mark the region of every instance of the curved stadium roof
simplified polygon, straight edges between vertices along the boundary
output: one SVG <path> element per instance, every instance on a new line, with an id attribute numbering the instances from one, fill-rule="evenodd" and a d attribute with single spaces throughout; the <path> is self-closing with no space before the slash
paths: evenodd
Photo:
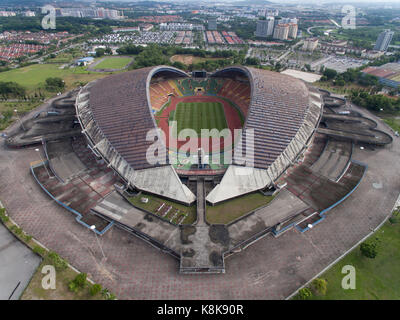
<path id="1" fill-rule="evenodd" d="M 158 127 L 152 114 L 149 94 L 150 80 L 157 73 L 166 72 L 176 76 L 188 76 L 184 71 L 167 66 L 159 66 L 140 69 L 110 76 L 90 83 L 83 88 L 77 97 L 76 106 L 77 114 L 85 134 L 93 147 L 125 181 L 137 188 L 186 203 L 192 203 L 196 198 L 187 187 L 182 184 L 173 167 L 168 164 L 149 164 L 146 152 L 153 141 L 146 141 L 146 134 L 150 130 Z M 228 77 L 232 74 L 239 73 L 248 77 L 251 87 L 251 97 L 249 109 L 243 130 L 254 129 L 254 144 L 250 144 L 242 137 L 242 145 L 254 154 L 254 168 L 239 167 L 236 163 L 230 166 L 220 184 L 207 196 L 207 200 L 212 203 L 218 202 L 271 185 L 292 163 L 305 148 L 318 124 L 321 111 L 321 98 L 317 89 L 307 86 L 304 82 L 282 74 L 254 68 L 237 66 L 226 68 L 216 72 L 211 76 L 218 77 Z M 167 153 L 158 155 L 167 158 Z M 238 161 L 243 160 L 236 155 Z"/>

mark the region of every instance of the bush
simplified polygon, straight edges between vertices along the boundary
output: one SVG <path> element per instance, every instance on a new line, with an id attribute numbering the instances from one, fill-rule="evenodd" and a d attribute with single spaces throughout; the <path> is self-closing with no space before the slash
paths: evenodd
<path id="1" fill-rule="evenodd" d="M 311 298 L 312 297 L 312 293 L 310 289 L 306 288 L 303 288 L 299 290 L 298 294 L 298 298 L 301 300 L 307 300 Z"/>
<path id="2" fill-rule="evenodd" d="M 399 222 L 399 218 L 395 216 L 393 216 L 389 218 L 389 222 L 392 224 L 395 224 Z"/>
<path id="3" fill-rule="evenodd" d="M 65 88 L 65 84 L 63 80 L 61 78 L 57 77 L 49 77 L 51 78 L 47 78 L 45 82 L 46 82 L 46 89 L 49 91 L 61 91 Z"/>
<path id="4" fill-rule="evenodd" d="M 79 288 L 73 280 L 68 283 L 68 287 L 70 291 L 75 293 L 78 292 Z"/>
<path id="5" fill-rule="evenodd" d="M 65 270 L 68 266 L 68 262 L 60 257 L 58 254 L 52 251 L 47 255 L 48 260 L 52 263 L 57 271 L 61 271 Z"/>
<path id="6" fill-rule="evenodd" d="M 327 282 L 325 279 L 317 278 L 313 280 L 311 286 L 312 284 L 312 288 L 315 293 L 321 295 L 326 295 L 327 289 Z"/>
<path id="7" fill-rule="evenodd" d="M 378 252 L 377 249 L 378 242 L 378 238 L 374 239 L 376 240 L 367 241 L 361 244 L 360 249 L 361 253 L 366 257 L 373 259 L 375 258 Z"/>
<path id="8" fill-rule="evenodd" d="M 69 290 L 76 293 L 79 290 L 85 287 L 87 283 L 87 274 L 85 273 L 80 273 L 72 280 L 68 283 L 68 286 Z"/>
<path id="9" fill-rule="evenodd" d="M 24 231 L 20 228 L 14 225 L 13 224 L 10 228 L 10 230 L 18 236 L 21 236 L 23 232 Z"/>
<path id="10" fill-rule="evenodd" d="M 100 293 L 102 289 L 102 286 L 99 284 L 95 284 L 90 287 L 89 292 L 91 296 L 94 296 Z"/>
<path id="11" fill-rule="evenodd" d="M 107 300 L 115 300 L 116 298 L 116 296 L 110 292 L 107 288 L 104 288 L 101 292 L 102 296 Z"/>
<path id="12" fill-rule="evenodd" d="M 33 253 L 34 251 L 35 253 L 41 255 L 39 256 L 44 256 L 46 252 L 46 251 L 43 247 L 36 245 L 35 245 L 33 249 Z"/>
<path id="13" fill-rule="evenodd" d="M 0 218 L 3 223 L 5 223 L 9 221 L 9 217 L 7 216 L 5 212 L 5 208 L 0 208 Z"/>

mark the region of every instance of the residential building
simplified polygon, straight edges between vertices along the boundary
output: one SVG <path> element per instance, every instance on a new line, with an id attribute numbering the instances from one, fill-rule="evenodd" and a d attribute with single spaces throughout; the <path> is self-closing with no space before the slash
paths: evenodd
<path id="1" fill-rule="evenodd" d="M 258 20 L 257 23 L 256 29 L 255 36 L 260 37 L 268 37 L 273 35 L 274 27 L 274 17 L 268 17 L 264 20 Z"/>
<path id="2" fill-rule="evenodd" d="M 289 39 L 288 38 L 289 32 L 289 24 L 279 24 L 275 26 L 273 36 L 274 39 L 285 40 Z"/>
<path id="3" fill-rule="evenodd" d="M 208 30 L 217 30 L 217 18 L 215 17 L 210 17 L 208 20 Z"/>
<path id="4" fill-rule="evenodd" d="M 318 38 L 308 38 L 304 40 L 303 49 L 303 50 L 308 51 L 314 51 L 318 46 L 318 42 L 319 42 Z"/>
<path id="5" fill-rule="evenodd" d="M 380 33 L 379 35 L 374 48 L 375 51 L 386 51 L 393 37 L 394 33 L 394 32 L 389 29 L 387 29 Z"/>
<path id="6" fill-rule="evenodd" d="M 298 38 L 297 37 L 298 27 L 298 25 L 294 23 L 290 23 L 289 26 L 289 32 L 288 37 L 294 39 Z"/>

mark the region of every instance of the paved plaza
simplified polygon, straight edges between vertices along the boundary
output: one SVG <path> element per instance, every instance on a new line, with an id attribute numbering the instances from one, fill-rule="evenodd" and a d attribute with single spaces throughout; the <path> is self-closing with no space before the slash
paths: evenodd
<path id="1" fill-rule="evenodd" d="M 300 286 L 314 276 L 380 224 L 390 212 L 400 192 L 400 181 L 395 173 L 400 171 L 400 139 L 395 137 L 393 143 L 386 147 L 374 149 L 354 147 L 353 159 L 369 164 L 368 169 L 358 189 L 345 201 L 327 213 L 327 218 L 314 228 L 304 233 L 292 230 L 275 239 L 270 234 L 241 252 L 225 259 L 226 274 L 212 275 L 182 275 L 178 273 L 179 261 L 151 246 L 132 235 L 114 226 L 99 239 L 107 258 L 102 260 L 101 250 L 92 231 L 75 222 L 75 216 L 51 200 L 34 180 L 29 170 L 30 162 L 39 160 L 34 148 L 17 149 L 6 149 L 2 142 L 0 149 L 0 198 L 12 218 L 26 231 L 49 248 L 57 252 L 82 272 L 86 272 L 95 281 L 110 289 L 120 299 L 284 299 Z M 378 129 L 390 132 L 383 124 L 379 123 Z M 370 118 L 377 119 L 372 114 L 366 114 Z"/>

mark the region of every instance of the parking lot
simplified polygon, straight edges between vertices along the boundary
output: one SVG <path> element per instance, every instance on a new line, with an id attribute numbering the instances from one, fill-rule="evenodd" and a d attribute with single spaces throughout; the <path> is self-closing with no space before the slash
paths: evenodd
<path id="1" fill-rule="evenodd" d="M 137 44 L 147 44 L 151 43 L 164 44 L 173 44 L 175 39 L 176 31 L 163 31 L 157 32 L 145 31 L 140 32 L 127 34 L 117 33 L 105 35 L 100 38 L 95 38 L 88 41 L 89 43 L 94 44 L 122 44 L 126 43 Z"/>

